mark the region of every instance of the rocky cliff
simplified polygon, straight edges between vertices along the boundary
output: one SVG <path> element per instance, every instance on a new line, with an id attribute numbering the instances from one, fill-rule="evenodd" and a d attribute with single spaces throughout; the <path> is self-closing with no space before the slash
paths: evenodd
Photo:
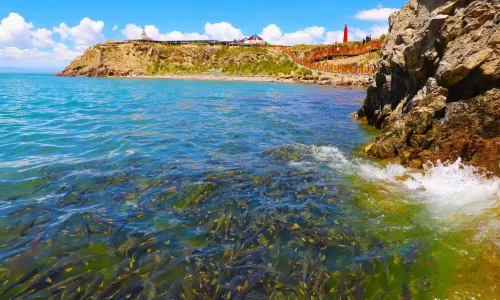
<path id="1" fill-rule="evenodd" d="M 383 45 L 374 84 L 369 89 L 363 106 L 358 112 L 358 116 L 367 119 L 369 123 L 382 130 L 374 142 L 365 148 L 366 154 L 381 158 L 398 158 L 402 164 L 418 167 L 430 160 L 454 160 L 461 156 L 463 161 L 483 167 L 500 175 L 500 2 L 495 0 L 463 0 L 453 1 L 431 0 L 412 0 L 399 11 L 389 16 L 390 31 Z"/>

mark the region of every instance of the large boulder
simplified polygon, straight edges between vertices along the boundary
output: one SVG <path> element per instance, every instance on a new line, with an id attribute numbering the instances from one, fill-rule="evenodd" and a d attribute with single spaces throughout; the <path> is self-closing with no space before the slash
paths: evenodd
<path id="1" fill-rule="evenodd" d="M 389 16 L 390 31 L 383 45 L 374 84 L 369 87 L 365 101 L 358 115 L 382 130 L 381 134 L 367 149 L 367 154 L 382 158 L 399 157 L 404 164 L 420 165 L 417 160 L 455 159 L 459 157 L 465 160 L 500 174 L 500 110 L 500 25 L 500 2 L 484 0 L 460 0 L 454 1 L 426 0 L 411 0 L 400 11 Z"/>

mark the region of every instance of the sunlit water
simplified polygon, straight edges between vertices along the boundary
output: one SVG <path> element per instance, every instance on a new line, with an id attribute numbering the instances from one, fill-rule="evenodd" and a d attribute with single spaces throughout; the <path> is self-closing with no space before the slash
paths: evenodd
<path id="1" fill-rule="evenodd" d="M 62 78 L 45 75 L 0 75 L 0 298 L 129 299 L 363 299 L 409 299 L 413 298 L 496 299 L 500 292 L 500 241 L 499 178 L 485 178 L 472 167 L 445 163 L 427 167 L 422 173 L 394 165 L 382 166 L 354 154 L 372 137 L 348 116 L 359 107 L 366 92 L 325 87 L 263 83 L 212 82 Z"/>

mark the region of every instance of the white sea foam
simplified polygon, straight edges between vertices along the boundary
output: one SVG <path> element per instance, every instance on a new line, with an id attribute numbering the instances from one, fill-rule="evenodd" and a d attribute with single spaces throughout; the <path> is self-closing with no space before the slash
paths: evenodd
<path id="1" fill-rule="evenodd" d="M 372 162 L 358 158 L 350 159 L 346 157 L 342 151 L 335 147 L 331 146 L 307 146 L 300 144 L 293 145 L 303 152 L 303 160 L 297 162 L 292 162 L 292 165 L 307 167 L 313 167 L 319 164 L 323 164 L 337 171 L 346 175 L 356 175 L 372 181 L 396 181 L 396 177 L 405 175 L 409 170 L 399 165 L 392 164 L 387 166 L 386 168 L 382 168 L 378 165 Z"/>
<path id="2" fill-rule="evenodd" d="M 424 167 L 423 173 L 410 173 L 410 178 L 405 181 L 403 185 L 410 190 L 415 191 L 417 196 L 429 202 L 439 213 L 450 214 L 450 213 L 475 215 L 487 208 L 493 207 L 498 203 L 500 196 L 500 179 L 495 177 L 493 178 L 488 178 L 478 173 L 478 169 L 472 166 L 462 165 L 460 158 L 453 163 L 444 163 L 438 162 L 436 165 L 430 164 Z"/>
<path id="3" fill-rule="evenodd" d="M 321 165 L 325 165 L 341 174 L 358 176 L 366 180 L 392 187 L 393 191 L 414 200 L 424 201 L 429 204 L 431 210 L 438 215 L 466 214 L 475 215 L 486 209 L 500 204 L 500 178 L 487 178 L 479 173 L 477 168 L 461 164 L 460 159 L 453 163 L 439 163 L 435 165 L 429 164 L 420 172 L 392 164 L 382 167 L 370 161 L 359 158 L 349 158 L 337 148 L 332 146 L 307 146 L 300 144 L 293 145 L 302 153 L 301 160 L 292 162 L 291 165 L 304 168 L 310 168 Z"/>

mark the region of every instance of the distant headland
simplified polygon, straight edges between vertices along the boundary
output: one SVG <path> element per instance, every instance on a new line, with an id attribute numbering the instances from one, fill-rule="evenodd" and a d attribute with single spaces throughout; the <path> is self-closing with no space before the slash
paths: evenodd
<path id="1" fill-rule="evenodd" d="M 382 39 L 371 41 L 368 36 L 364 41 L 339 43 L 331 45 L 305 45 L 291 46 L 271 45 L 256 34 L 234 41 L 200 40 L 157 41 L 150 38 L 144 30 L 137 39 L 127 40 L 109 40 L 105 43 L 88 48 L 83 54 L 72 62 L 59 76 L 120 77 L 175 78 L 226 80 L 276 81 L 326 85 L 355 86 L 365 87 L 372 83 L 372 74 L 376 72 L 376 63 L 382 43 Z M 347 26 L 345 39 L 347 41 Z"/>

